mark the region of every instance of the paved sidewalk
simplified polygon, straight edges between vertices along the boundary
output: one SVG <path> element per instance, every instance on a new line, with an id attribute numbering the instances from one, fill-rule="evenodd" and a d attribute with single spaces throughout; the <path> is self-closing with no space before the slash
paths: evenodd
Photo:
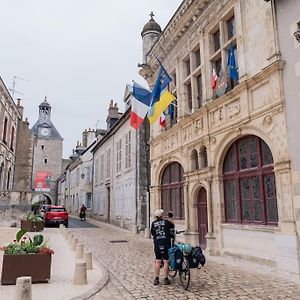
<path id="1" fill-rule="evenodd" d="M 158 293 L 160 299 L 199 299 L 203 300 L 213 299 L 218 300 L 229 299 L 234 300 L 249 299 L 266 300 L 283 299 L 300 300 L 300 282 L 291 282 L 279 277 L 275 269 L 256 264 L 223 258 L 213 257 L 207 257 L 207 263 L 203 269 L 199 270 L 192 269 L 192 274 L 190 287 L 186 292 L 181 288 L 178 277 L 172 280 L 170 286 L 153 286 L 153 267 L 152 263 L 154 258 L 152 241 L 140 235 L 135 235 L 127 231 L 105 223 L 94 222 L 102 227 L 90 230 L 81 228 L 72 230 L 75 235 L 83 239 L 88 249 L 92 251 L 97 261 L 105 267 L 110 274 L 110 282 L 90 299 L 97 300 L 146 299 L 158 299 Z M 127 242 L 111 243 L 115 241 L 126 240 Z"/>
<path id="2" fill-rule="evenodd" d="M 70 246 L 69 245 L 58 228 L 44 228 L 46 229 L 42 232 L 48 241 L 48 246 L 54 250 L 54 255 L 52 256 L 51 277 L 49 283 L 37 284 L 32 284 L 32 300 L 38 300 L 42 299 L 47 300 L 53 300 L 86 299 L 101 289 L 107 282 L 109 278 L 107 272 L 101 267 L 97 266 L 93 258 L 93 270 L 89 270 L 87 275 L 88 281 L 88 285 L 74 285 L 73 283 L 75 263 L 78 261 L 75 257 L 75 252 L 70 250 Z M 0 246 L 4 245 L 11 241 L 15 238 L 15 234 L 19 228 L 8 228 L 0 227 Z M 14 285 L 0 285 L 0 300 L 14 300 L 16 286 Z M 0 267 L 2 271 L 2 259 L 3 253 L 1 250 L 0 257 Z"/>

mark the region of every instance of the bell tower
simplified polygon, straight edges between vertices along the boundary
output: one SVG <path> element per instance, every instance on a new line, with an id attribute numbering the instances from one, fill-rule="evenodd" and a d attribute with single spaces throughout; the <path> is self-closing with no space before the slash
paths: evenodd
<path id="1" fill-rule="evenodd" d="M 152 47 L 158 39 L 162 31 L 160 25 L 153 19 L 154 15 L 152 11 L 150 14 L 150 20 L 145 24 L 141 33 L 141 34 L 143 41 L 143 63 L 147 65 L 146 57 Z"/>
<path id="2" fill-rule="evenodd" d="M 38 120 L 31 129 L 31 131 L 34 137 L 33 153 L 34 153 L 33 157 L 32 178 L 33 202 L 40 201 L 47 204 L 55 204 L 56 198 L 56 181 L 62 171 L 62 161 L 63 139 L 54 125 L 51 120 L 51 112 L 52 108 L 45 96 L 44 101 L 39 106 L 39 111 Z"/>
<path id="3" fill-rule="evenodd" d="M 52 122 L 50 121 L 51 115 L 51 107 L 49 103 L 47 102 L 47 98 L 46 96 L 44 100 L 39 106 L 39 122 L 41 123 L 45 123 L 49 124 Z"/>

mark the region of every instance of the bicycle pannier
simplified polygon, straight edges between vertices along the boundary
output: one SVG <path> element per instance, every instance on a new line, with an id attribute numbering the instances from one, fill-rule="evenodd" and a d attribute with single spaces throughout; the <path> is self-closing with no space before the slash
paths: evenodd
<path id="1" fill-rule="evenodd" d="M 200 263 L 203 267 L 206 261 L 205 257 L 202 251 L 201 247 L 193 247 L 192 251 L 189 257 L 188 258 L 190 268 L 198 268 L 199 266 Z"/>
<path id="2" fill-rule="evenodd" d="M 176 246 L 171 247 L 168 251 L 170 266 L 173 270 L 177 270 L 181 268 L 182 262 L 182 253 L 179 248 L 175 245 Z"/>

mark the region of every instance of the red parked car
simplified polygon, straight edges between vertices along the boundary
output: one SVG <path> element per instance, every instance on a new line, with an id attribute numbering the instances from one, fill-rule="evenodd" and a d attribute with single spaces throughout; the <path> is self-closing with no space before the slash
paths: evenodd
<path id="1" fill-rule="evenodd" d="M 58 224 L 56 225 L 63 224 L 67 227 L 68 227 L 68 213 L 64 206 L 60 206 L 48 205 L 45 210 L 44 215 L 45 226 L 52 224 Z"/>

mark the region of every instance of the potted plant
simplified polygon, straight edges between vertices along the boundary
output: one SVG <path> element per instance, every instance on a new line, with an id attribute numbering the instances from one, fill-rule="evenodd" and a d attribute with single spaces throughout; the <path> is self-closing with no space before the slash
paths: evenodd
<path id="1" fill-rule="evenodd" d="M 38 214 L 33 212 L 29 212 L 26 217 L 26 218 L 21 220 L 21 229 L 25 229 L 28 231 L 34 232 L 35 231 L 42 231 L 44 228 L 44 221 L 42 217 Z"/>
<path id="2" fill-rule="evenodd" d="M 53 250 L 47 247 L 43 234 L 37 234 L 32 237 L 26 234 L 28 230 L 22 229 L 17 232 L 15 240 L 8 245 L 1 248 L 4 252 L 2 266 L 1 285 L 16 284 L 17 277 L 24 276 L 32 276 L 32 283 L 43 282 L 48 282 L 50 278 L 51 268 L 51 261 Z"/>

